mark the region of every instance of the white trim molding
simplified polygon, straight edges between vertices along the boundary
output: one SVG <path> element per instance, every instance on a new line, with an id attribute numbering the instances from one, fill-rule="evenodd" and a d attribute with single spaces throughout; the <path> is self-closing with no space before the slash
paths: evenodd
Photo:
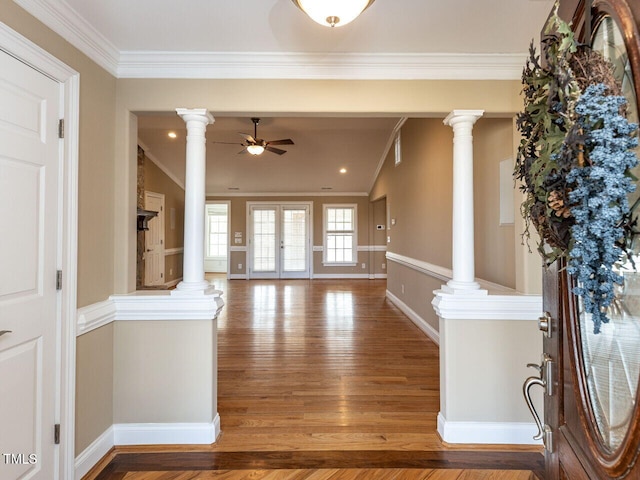
<path id="1" fill-rule="evenodd" d="M 165 249 L 164 253 L 165 257 L 174 255 L 183 254 L 184 252 L 184 248 L 182 247 L 176 247 L 178 248 Z"/>
<path id="2" fill-rule="evenodd" d="M 364 274 L 353 274 L 349 273 L 337 274 L 325 274 L 315 273 L 312 275 L 312 279 L 366 279 L 370 279 L 370 275 L 368 273 Z M 338 266 L 345 266 L 343 265 L 335 265 Z"/>
<path id="3" fill-rule="evenodd" d="M 301 197 L 305 198 L 310 197 L 369 197 L 369 192 L 342 192 L 338 191 L 332 192 L 327 192 L 323 191 L 323 192 L 254 192 L 207 192 L 206 197 L 222 198 L 237 197 Z M 207 200 L 211 202 L 215 200 Z"/>
<path id="4" fill-rule="evenodd" d="M 132 294 L 113 295 L 109 298 L 115 304 L 116 312 L 116 320 L 120 321 L 125 320 L 149 321 L 156 320 L 211 320 L 216 318 L 224 304 L 220 296 L 223 292 L 211 289 L 207 293 L 197 294 L 182 294 L 176 290 L 170 291 L 138 291 Z"/>
<path id="5" fill-rule="evenodd" d="M 112 300 L 107 300 L 80 308 L 77 312 L 77 328 L 76 335 L 79 336 L 113 322 L 116 318 L 116 309 L 115 304 Z"/>
<path id="6" fill-rule="evenodd" d="M 113 425 L 114 435 L 114 443 L 116 446 L 125 445 L 162 445 L 169 444 L 192 445 L 207 445 L 215 443 L 221 431 L 220 420 L 219 414 L 218 413 L 212 422 L 208 423 L 161 423 L 119 424 Z"/>
<path id="7" fill-rule="evenodd" d="M 361 245 L 357 246 L 357 251 L 360 252 L 384 252 L 388 251 L 386 245 Z"/>
<path id="8" fill-rule="evenodd" d="M 439 413 L 437 419 L 437 431 L 444 442 L 459 444 L 501 444 L 524 445 L 542 445 L 541 441 L 533 440 L 533 436 L 536 435 L 537 429 L 535 423 L 506 422 L 455 422 L 447 421 L 443 415 Z"/>
<path id="9" fill-rule="evenodd" d="M 117 73 L 117 78 L 194 78 L 237 79 L 320 79 L 343 80 L 400 80 L 404 79 L 425 80 L 519 80 L 526 54 L 450 54 L 428 53 L 337 53 L 259 52 L 218 52 L 120 51 Z"/>
<path id="10" fill-rule="evenodd" d="M 229 248 L 230 252 L 246 252 L 248 249 L 246 245 L 242 246 L 230 246 Z"/>
<path id="11" fill-rule="evenodd" d="M 435 265 L 419 260 L 392 252 L 386 252 L 386 259 L 399 264 L 410 268 L 431 277 L 439 279 L 446 282 L 452 278 L 452 271 L 451 269 Z"/>
<path id="12" fill-rule="evenodd" d="M 387 298 L 395 305 L 421 330 L 439 346 L 440 340 L 439 332 L 405 303 L 387 289 L 386 294 Z"/>
<path id="13" fill-rule="evenodd" d="M 114 447 L 114 426 L 112 425 L 95 440 L 82 452 L 75 458 L 75 480 L 81 480 L 104 456 L 108 454 L 110 450 Z"/>
<path id="14" fill-rule="evenodd" d="M 432 304 L 437 315 L 444 320 L 537 320 L 542 314 L 542 295 L 483 295 L 471 294 L 467 295 L 446 293 L 441 290 L 436 290 Z"/>
<path id="15" fill-rule="evenodd" d="M 99 65 L 110 73 L 115 76 L 119 67 L 120 53 L 116 46 L 112 43 L 71 7 L 66 2 L 60 1 L 53 2 L 46 0 L 13 0 L 21 7 L 42 22 Z"/>

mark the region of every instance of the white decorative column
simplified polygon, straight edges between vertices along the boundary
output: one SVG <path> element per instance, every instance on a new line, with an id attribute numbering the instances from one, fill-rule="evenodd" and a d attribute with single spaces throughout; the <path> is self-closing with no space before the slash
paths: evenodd
<path id="1" fill-rule="evenodd" d="M 206 126 L 214 122 L 213 116 L 205 109 L 191 109 L 179 108 L 175 111 L 185 121 L 187 129 L 186 146 L 185 206 L 184 227 L 183 280 L 177 286 L 177 290 L 183 292 L 202 292 L 209 288 L 210 284 L 204 279 L 204 260 L 205 210 L 206 197 L 205 190 L 206 164 Z"/>
<path id="2" fill-rule="evenodd" d="M 441 289 L 447 293 L 485 293 L 475 280 L 474 237 L 473 163 L 473 139 L 472 130 L 475 123 L 483 114 L 484 110 L 454 110 L 445 118 L 444 123 L 452 127 L 454 132 L 453 147 L 453 209 L 452 262 L 453 278 Z"/>

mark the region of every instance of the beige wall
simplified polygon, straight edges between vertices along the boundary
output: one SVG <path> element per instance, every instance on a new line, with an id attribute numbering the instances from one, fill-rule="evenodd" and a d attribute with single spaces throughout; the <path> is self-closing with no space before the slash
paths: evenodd
<path id="1" fill-rule="evenodd" d="M 165 249 L 183 248 L 184 242 L 184 190 L 159 168 L 155 163 L 145 156 L 144 167 L 145 190 L 165 195 Z M 182 277 L 183 254 L 165 255 L 165 273 L 164 282 L 167 283 Z M 172 210 L 174 211 L 175 221 L 172 228 L 171 221 Z"/>
<path id="2" fill-rule="evenodd" d="M 181 321 L 131 321 L 115 322 L 114 376 L 116 380 L 113 387 L 114 406 L 113 423 L 207 423 L 212 421 L 217 412 L 216 378 L 217 370 L 215 347 L 217 343 L 216 321 L 207 320 Z"/>
<path id="3" fill-rule="evenodd" d="M 439 267 L 450 268 L 452 258 L 453 130 L 442 123 L 442 119 L 424 119 L 414 118 L 406 121 L 401 130 L 402 161 L 396 166 L 394 151 L 389 153 L 371 192 L 371 200 L 385 198 L 388 215 L 395 223 L 388 226 L 387 234 L 390 238 L 387 251 Z M 512 157 L 513 139 L 512 118 L 481 118 L 473 129 L 474 143 L 474 177 L 476 277 L 511 288 L 515 288 L 515 246 L 513 225 L 499 226 L 499 162 Z M 438 319 L 430 304 L 434 290 L 446 281 L 431 277 L 390 260 L 388 267 L 388 290 L 424 319 L 433 329 L 438 330 Z"/>
<path id="4" fill-rule="evenodd" d="M 513 160 L 512 148 L 513 128 L 511 119 L 495 119 L 481 118 L 473 128 L 474 144 L 474 187 L 475 263 L 476 277 L 511 288 L 515 288 L 515 235 L 514 224 L 500 226 L 500 186 L 499 163 L 504 160 Z M 508 178 L 510 185 L 514 185 L 513 180 Z M 515 207 L 516 215 L 519 208 Z"/>
<path id="5" fill-rule="evenodd" d="M 436 265 L 450 268 L 451 264 L 452 169 L 452 129 L 444 125 L 441 119 L 408 119 L 401 130 L 402 162 L 395 167 L 393 151 L 388 156 L 371 193 L 372 200 L 386 194 L 388 214 L 391 219 L 395 219 L 395 225 L 391 224 L 387 233 L 392 241 L 387 245 L 389 251 Z"/>
<path id="6" fill-rule="evenodd" d="M 114 380 L 113 367 L 113 348 L 114 324 L 112 323 L 85 334 L 77 338 L 76 391 L 76 435 L 75 452 L 77 456 L 113 424 L 113 384 Z"/>
<path id="7" fill-rule="evenodd" d="M 257 202 L 275 204 L 297 202 L 313 202 L 312 245 L 317 246 L 323 246 L 323 205 L 328 204 L 357 204 L 358 236 L 358 245 L 363 246 L 375 245 L 374 241 L 380 238 L 374 238 L 370 223 L 374 217 L 372 212 L 373 206 L 365 196 L 293 196 L 229 197 L 209 196 L 206 201 L 230 201 L 230 223 L 231 227 L 230 236 L 232 243 L 236 232 L 242 232 L 242 244 L 231 243 L 236 247 L 247 247 L 247 202 Z M 313 274 L 370 274 L 376 269 L 382 271 L 380 256 L 371 257 L 369 252 L 363 251 L 358 253 L 358 264 L 353 267 L 331 267 L 322 265 L 322 252 L 313 252 Z M 231 274 L 246 274 L 247 254 L 243 251 L 231 251 Z M 379 262 L 380 266 L 372 265 L 373 261 Z M 242 269 L 238 268 L 238 264 L 242 264 Z M 361 268 L 364 262 L 365 268 Z"/>
<path id="8" fill-rule="evenodd" d="M 539 359 L 542 348 L 542 339 L 536 321 L 511 320 L 441 320 L 440 339 L 440 348 L 452 353 L 441 362 L 441 412 L 448 422 L 515 422 L 532 423 L 532 417 L 521 394 L 521 386 L 526 378 L 536 374 L 525 366 Z M 541 404 L 541 389 L 535 389 L 534 395 L 539 412 Z"/>

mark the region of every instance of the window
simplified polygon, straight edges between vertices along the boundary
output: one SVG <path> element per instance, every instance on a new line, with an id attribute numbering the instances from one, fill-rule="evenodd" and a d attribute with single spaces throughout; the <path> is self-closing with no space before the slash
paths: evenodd
<path id="1" fill-rule="evenodd" d="M 227 210 L 228 208 L 226 204 L 209 204 L 206 209 L 207 217 L 206 232 L 207 230 L 206 253 L 206 257 L 227 257 L 228 235 L 228 215 Z"/>
<path id="2" fill-rule="evenodd" d="M 357 222 L 357 209 L 356 205 L 324 205 L 324 263 L 338 265 L 355 265 L 357 261 L 357 238 L 356 234 Z"/>

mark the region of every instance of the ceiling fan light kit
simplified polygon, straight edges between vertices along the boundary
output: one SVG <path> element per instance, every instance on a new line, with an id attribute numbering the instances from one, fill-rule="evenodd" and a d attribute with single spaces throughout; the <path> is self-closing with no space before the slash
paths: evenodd
<path id="1" fill-rule="evenodd" d="M 265 149 L 262 145 L 248 145 L 246 148 L 247 152 L 252 155 L 259 155 L 263 153 Z"/>
<path id="2" fill-rule="evenodd" d="M 322 25 L 330 27 L 341 26 L 348 24 L 356 18 L 375 1 L 373 0 L 292 0 L 294 4 L 309 16 L 313 20 Z"/>

